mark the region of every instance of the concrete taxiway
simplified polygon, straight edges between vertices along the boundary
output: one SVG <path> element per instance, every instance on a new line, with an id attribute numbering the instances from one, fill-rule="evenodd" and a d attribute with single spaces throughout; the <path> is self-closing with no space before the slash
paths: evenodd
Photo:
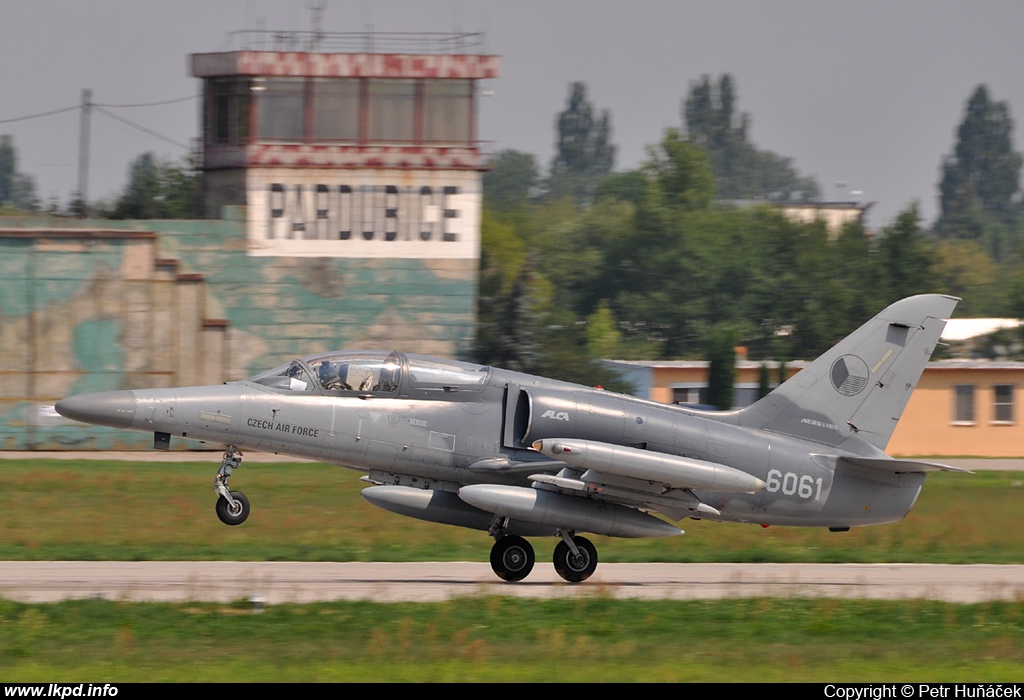
<path id="1" fill-rule="evenodd" d="M 710 599 L 769 596 L 797 596 L 890 599 L 930 599 L 967 604 L 991 600 L 1024 600 L 1024 565 L 845 564 L 601 564 L 592 579 L 578 586 L 564 583 L 547 562 L 540 562 L 527 581 L 511 584 L 497 580 L 487 564 L 462 562 L 387 563 L 205 562 L 62 562 L 0 561 L 0 597 L 27 602 L 43 602 L 74 598 L 99 598 L 139 601 L 216 601 L 257 600 L 267 604 L 337 600 L 412 601 L 436 601 L 459 597 L 490 595 L 543 598 L 578 596 L 660 599 Z"/>

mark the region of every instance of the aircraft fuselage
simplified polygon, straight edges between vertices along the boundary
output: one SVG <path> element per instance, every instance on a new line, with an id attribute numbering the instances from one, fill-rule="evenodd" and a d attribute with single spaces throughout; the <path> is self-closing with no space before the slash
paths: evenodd
<path id="1" fill-rule="evenodd" d="M 923 474 L 882 475 L 835 468 L 834 451 L 807 441 L 721 422 L 708 413 L 494 369 L 479 391 L 386 397 L 281 393 L 247 381 L 215 386 L 131 391 L 137 401 L 131 415 L 122 407 L 120 427 L 314 459 L 390 477 L 387 482 L 445 489 L 478 482 L 528 485 L 523 468 L 515 471 L 468 469 L 489 459 L 521 464 L 545 461 L 528 445 L 545 438 L 579 438 L 726 465 L 762 480 L 767 486 L 754 493 L 722 493 L 694 488 L 696 498 L 721 512 L 699 516 L 710 519 L 768 524 L 846 527 L 889 522 L 903 518 L 915 501 L 923 481 Z M 619 479 L 616 483 L 630 491 L 653 486 L 641 479 Z M 840 497 L 831 498 L 835 481 L 841 481 Z"/>
<path id="2" fill-rule="evenodd" d="M 577 531 L 627 538 L 683 535 L 675 523 L 686 517 L 777 525 L 805 525 L 840 530 L 901 520 L 915 503 L 927 472 L 953 469 L 940 464 L 890 458 L 883 451 L 958 299 L 924 294 L 892 304 L 753 406 L 729 412 L 704 412 L 491 367 L 396 352 L 333 352 L 297 359 L 240 382 L 216 386 L 107 392 L 68 397 L 55 405 L 60 415 L 85 422 L 155 433 L 155 446 L 167 449 L 171 435 L 228 445 L 215 480 L 218 517 L 229 526 L 243 523 L 250 513 L 247 497 L 228 488 L 228 479 L 241 462 L 237 448 L 296 455 L 364 471 L 370 486 L 361 493 L 372 504 L 413 518 L 484 530 L 495 538 L 490 561 L 496 574 L 507 581 L 521 581 L 534 566 L 534 551 L 523 536 L 558 535 L 553 559 L 557 573 L 570 582 L 584 581 L 597 567 L 597 549 Z"/>

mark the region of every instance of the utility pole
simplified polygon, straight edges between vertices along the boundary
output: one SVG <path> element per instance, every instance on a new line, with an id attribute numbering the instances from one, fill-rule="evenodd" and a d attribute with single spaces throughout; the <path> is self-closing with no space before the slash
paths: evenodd
<path id="1" fill-rule="evenodd" d="M 83 88 L 80 118 L 80 131 L 78 175 L 78 200 L 80 204 L 79 216 L 85 218 L 88 214 L 87 196 L 89 149 L 90 125 L 92 90 Z"/>

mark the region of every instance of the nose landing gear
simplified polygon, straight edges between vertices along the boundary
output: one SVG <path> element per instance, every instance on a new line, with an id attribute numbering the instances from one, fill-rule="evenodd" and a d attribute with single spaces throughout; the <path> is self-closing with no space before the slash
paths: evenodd
<path id="1" fill-rule="evenodd" d="M 216 512 L 219 519 L 224 523 L 231 526 L 240 525 L 248 518 L 250 511 L 250 505 L 246 496 L 241 491 L 228 491 L 228 480 L 233 471 L 241 466 L 241 459 L 242 453 L 233 446 L 228 445 L 226 449 L 219 469 L 214 482 L 215 491 L 219 496 L 216 505 Z"/>

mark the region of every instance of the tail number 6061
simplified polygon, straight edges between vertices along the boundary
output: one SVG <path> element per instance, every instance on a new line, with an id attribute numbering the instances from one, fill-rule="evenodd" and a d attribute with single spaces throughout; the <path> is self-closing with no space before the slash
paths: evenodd
<path id="1" fill-rule="evenodd" d="M 820 499 L 822 486 L 822 477 L 815 479 L 809 474 L 799 475 L 792 472 L 784 473 L 778 470 L 773 469 L 768 472 L 766 479 L 766 491 L 773 493 L 781 491 L 785 495 L 795 495 L 803 499 Z"/>

